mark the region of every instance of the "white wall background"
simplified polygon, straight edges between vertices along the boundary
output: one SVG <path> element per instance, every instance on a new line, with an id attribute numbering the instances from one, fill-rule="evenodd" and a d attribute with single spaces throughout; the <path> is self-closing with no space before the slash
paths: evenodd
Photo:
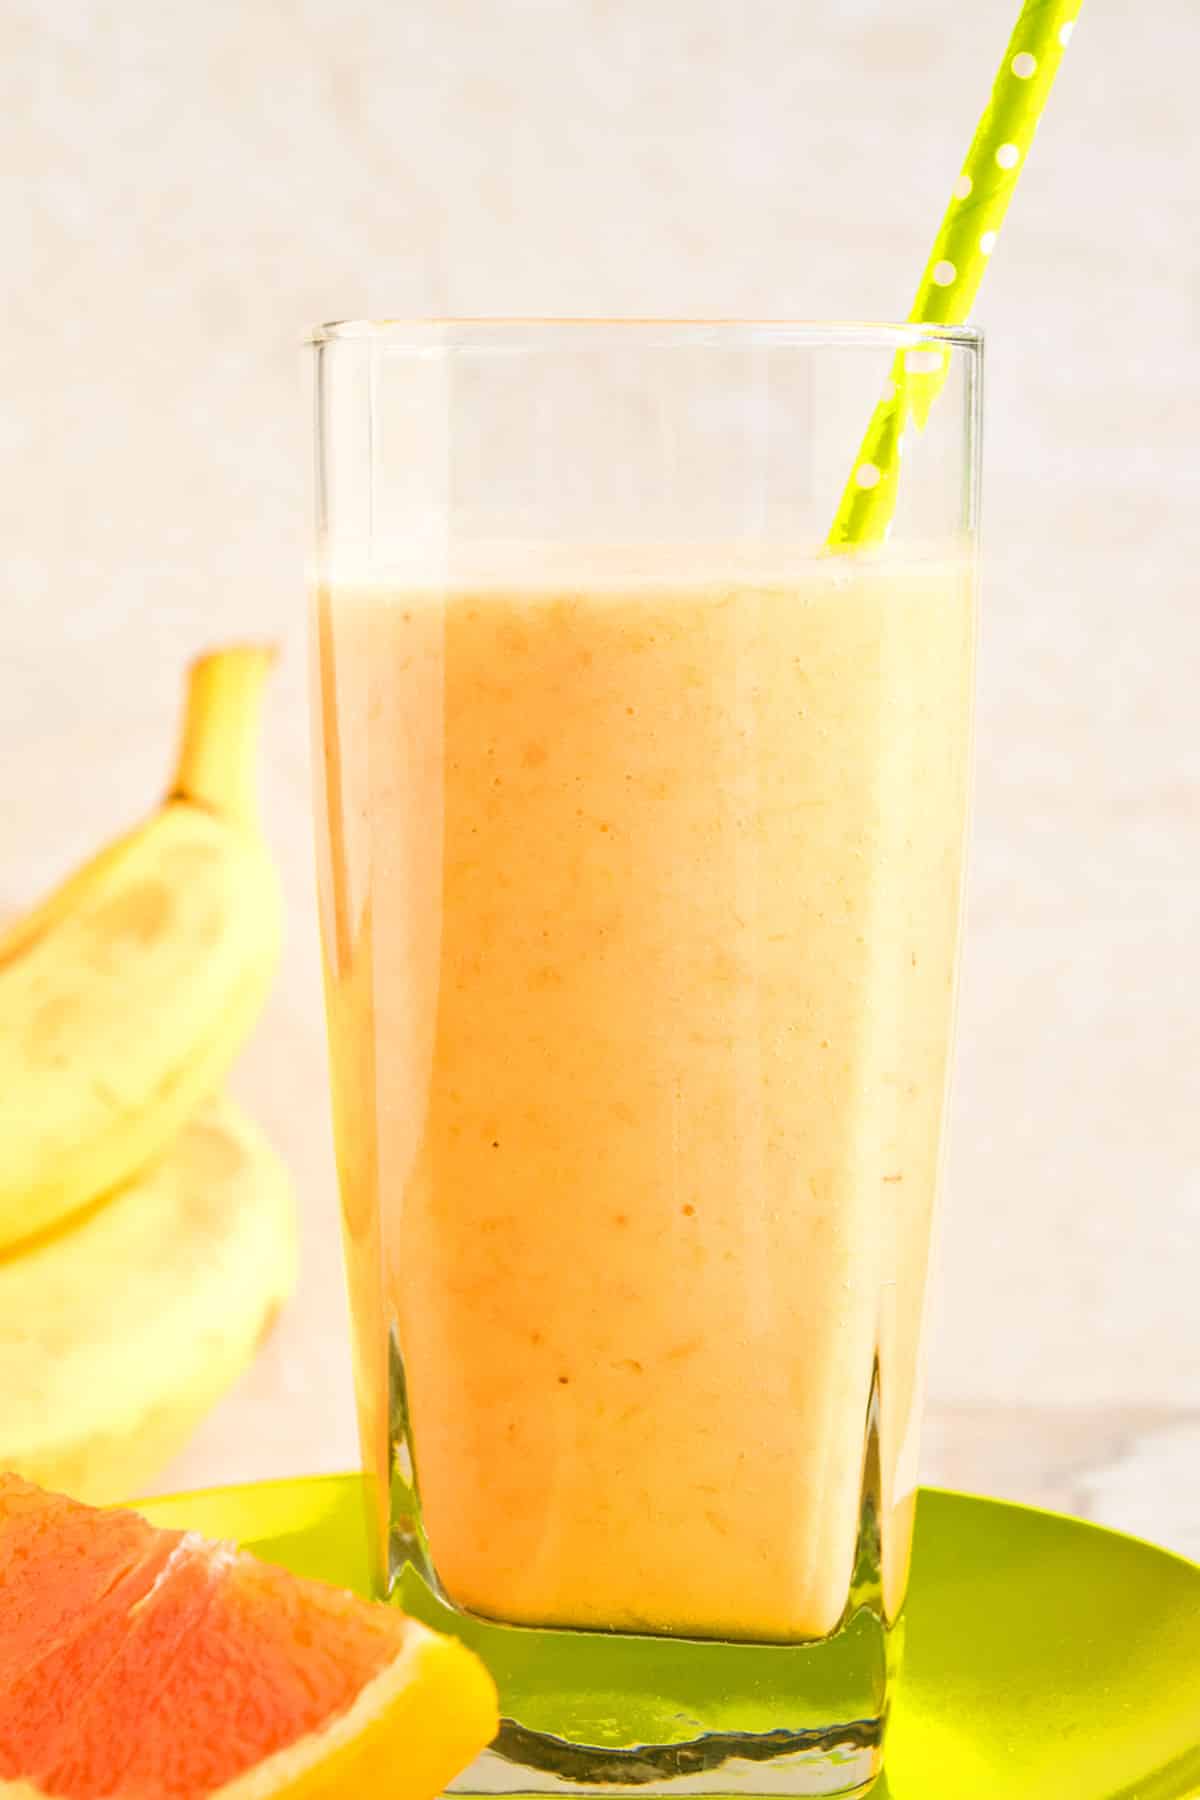
<path id="1" fill-rule="evenodd" d="M 315 320 L 370 313 L 730 313 L 869 317 L 901 314 L 1015 12 L 1012 0 L 441 0 L 5 0 L 0 85 L 0 360 L 0 909 L 13 909 L 151 800 L 165 771 L 183 665 L 193 651 L 233 634 L 276 637 L 287 651 L 269 722 L 269 816 L 291 903 L 291 937 L 281 983 L 236 1084 L 291 1162 L 302 1196 L 307 1253 L 302 1288 L 269 1348 L 171 1476 L 192 1481 L 348 1464 L 354 1457 L 310 872 L 302 573 L 307 538 L 308 416 L 301 339 Z M 1163 1418 L 1200 1410 L 1197 936 L 1200 913 L 1199 657 L 1200 155 L 1195 124 L 1200 21 L 1191 0 L 1089 0 L 976 314 L 989 331 L 985 595 L 976 827 L 943 1292 L 931 1385 L 945 1417 L 985 1423 L 1000 1408 Z"/>

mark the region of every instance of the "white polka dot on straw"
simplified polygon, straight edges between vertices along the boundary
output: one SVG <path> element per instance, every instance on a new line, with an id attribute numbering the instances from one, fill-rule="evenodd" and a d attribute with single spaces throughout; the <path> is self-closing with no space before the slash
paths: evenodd
<path id="1" fill-rule="evenodd" d="M 1069 42 L 1073 33 L 1074 25 L 1074 21 L 1068 21 L 1061 26 L 1058 35 L 1060 44 L 1064 49 Z"/>
<path id="2" fill-rule="evenodd" d="M 966 199 L 972 191 L 973 184 L 970 176 L 964 173 L 959 176 L 954 185 L 953 192 L 955 199 Z"/>
<path id="3" fill-rule="evenodd" d="M 956 266 L 948 260 L 941 260 L 934 267 L 932 273 L 932 279 L 938 286 L 945 287 L 952 285 L 957 276 Z"/>
<path id="4" fill-rule="evenodd" d="M 993 230 L 987 230 L 981 236 L 979 242 L 979 249 L 982 255 L 990 256 L 997 240 L 997 233 Z"/>
<path id="5" fill-rule="evenodd" d="M 861 489 L 870 489 L 875 487 L 880 479 L 880 470 L 875 464 L 867 462 L 858 466 L 855 473 L 855 483 Z"/>
<path id="6" fill-rule="evenodd" d="M 1013 75 L 1022 80 L 1028 80 L 1037 70 L 1037 58 L 1030 53 L 1022 52 L 1014 56 L 1010 65 Z"/>
<path id="7" fill-rule="evenodd" d="M 1012 143 L 1004 143 L 999 146 L 995 153 L 995 160 L 999 167 L 1006 170 L 1015 167 L 1021 155 L 1018 146 Z"/>

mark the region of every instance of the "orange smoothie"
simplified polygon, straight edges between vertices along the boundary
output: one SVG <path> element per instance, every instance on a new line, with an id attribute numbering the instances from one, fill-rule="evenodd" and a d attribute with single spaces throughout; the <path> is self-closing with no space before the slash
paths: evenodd
<path id="1" fill-rule="evenodd" d="M 415 1473 L 431 1560 L 446 1594 L 463 1608 L 510 1621 L 780 1642 L 834 1630 L 846 1610 L 864 1506 L 878 1520 L 884 1601 L 895 1612 L 907 1572 L 922 1319 L 951 1030 L 967 777 L 973 621 L 971 570 L 953 560 L 797 559 L 782 573 L 741 565 L 732 553 L 604 561 L 563 573 L 530 551 L 516 581 L 332 585 L 317 601 L 329 840 L 321 880 L 339 1145 L 360 1358 L 380 1365 L 392 1330 L 404 1364 Z M 363 1419 L 379 1456 L 383 1418 Z"/>

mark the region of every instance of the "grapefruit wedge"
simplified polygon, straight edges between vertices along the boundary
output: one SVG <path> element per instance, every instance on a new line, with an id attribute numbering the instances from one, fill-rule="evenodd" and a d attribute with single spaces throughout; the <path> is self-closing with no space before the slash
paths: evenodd
<path id="1" fill-rule="evenodd" d="M 131 1511 L 101 1512 L 0 1473 L 0 1797 L 10 1800 L 239 1800 L 429 1800 L 490 1741 L 497 1727 L 495 1688 L 482 1664 L 462 1644 L 431 1632 L 396 1610 L 266 1565 L 231 1547 L 177 1531 L 156 1530 Z"/>

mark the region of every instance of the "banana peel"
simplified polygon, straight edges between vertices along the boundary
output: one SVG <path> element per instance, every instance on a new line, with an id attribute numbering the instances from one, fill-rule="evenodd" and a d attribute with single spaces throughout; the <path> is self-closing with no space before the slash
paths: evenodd
<path id="1" fill-rule="evenodd" d="M 126 1183 L 162 1153 L 200 1105 L 215 1094 L 263 1004 L 277 964 L 281 935 L 281 904 L 277 880 L 257 818 L 257 753 L 263 685 L 274 653 L 258 647 L 238 647 L 202 658 L 191 668 L 177 772 L 165 802 L 144 824 L 107 847 L 0 939 L 0 1251 L 49 1229 Z"/>
<path id="2" fill-rule="evenodd" d="M 179 1450 L 201 1418 L 242 1372 L 295 1283 L 297 1260 L 295 1209 L 288 1175 L 263 1136 L 224 1098 L 210 1105 L 182 1130 L 168 1152 L 133 1181 L 60 1229 L 0 1258 L 0 1465 L 35 1482 L 101 1504 L 140 1491 Z"/>

